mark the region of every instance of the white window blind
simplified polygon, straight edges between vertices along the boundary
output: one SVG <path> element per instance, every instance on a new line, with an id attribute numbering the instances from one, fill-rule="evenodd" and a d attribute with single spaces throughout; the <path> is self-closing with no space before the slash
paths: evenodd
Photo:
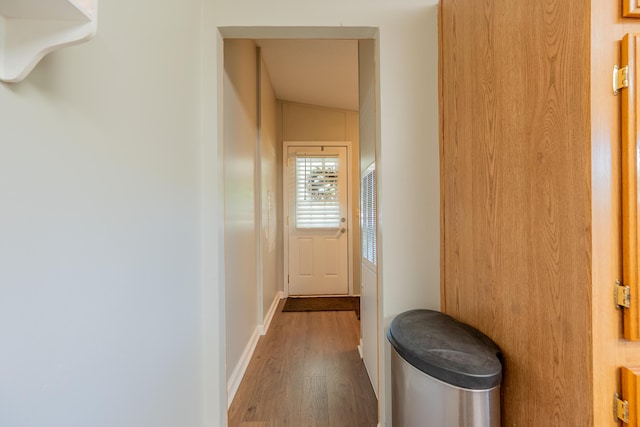
<path id="1" fill-rule="evenodd" d="M 371 166 L 365 173 L 362 178 L 361 187 L 361 220 L 362 242 L 362 256 L 368 261 L 375 265 L 377 264 L 376 260 L 377 244 L 376 239 L 377 235 L 376 230 L 376 219 L 377 215 L 376 198 L 376 184 L 375 167 Z"/>
<path id="2" fill-rule="evenodd" d="M 295 182 L 296 190 L 296 228 L 338 228 L 340 224 L 340 212 L 338 180 L 339 175 L 339 157 L 297 157 Z"/>

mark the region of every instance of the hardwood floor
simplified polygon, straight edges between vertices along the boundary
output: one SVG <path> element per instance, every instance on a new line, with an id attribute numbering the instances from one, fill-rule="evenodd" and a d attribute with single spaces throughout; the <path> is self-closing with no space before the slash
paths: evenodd
<path id="1" fill-rule="evenodd" d="M 281 312 L 283 301 L 281 301 L 267 334 L 261 338 L 228 414 L 229 427 L 277 427 L 286 426 L 301 427 L 306 426 L 329 427 L 371 427 L 377 425 L 377 401 L 364 366 L 357 349 L 359 338 L 359 324 L 354 311 L 314 312 Z"/>

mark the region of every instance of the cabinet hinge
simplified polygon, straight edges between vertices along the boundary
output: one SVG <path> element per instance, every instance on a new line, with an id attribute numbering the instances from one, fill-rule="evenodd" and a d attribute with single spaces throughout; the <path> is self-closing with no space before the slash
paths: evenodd
<path id="1" fill-rule="evenodd" d="M 629 424 L 629 402 L 621 399 L 621 397 L 618 393 L 614 393 L 614 415 L 615 419 L 624 422 L 625 424 Z"/>
<path id="2" fill-rule="evenodd" d="M 616 281 L 614 292 L 614 298 L 616 306 L 626 308 L 630 308 L 631 299 L 630 292 L 630 287 L 622 285 L 620 281 Z"/>
<path id="3" fill-rule="evenodd" d="M 620 67 L 615 64 L 613 72 L 613 89 L 614 95 L 618 95 L 621 89 L 629 87 L 629 66 Z"/>

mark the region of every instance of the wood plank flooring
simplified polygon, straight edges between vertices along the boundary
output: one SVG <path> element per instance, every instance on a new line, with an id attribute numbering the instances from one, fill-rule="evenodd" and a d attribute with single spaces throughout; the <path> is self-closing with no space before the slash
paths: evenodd
<path id="1" fill-rule="evenodd" d="M 283 426 L 304 427 L 371 427 L 377 425 L 377 401 L 357 348 L 360 326 L 354 311 L 314 312 L 281 312 L 284 299 L 280 304 L 267 334 L 261 338 L 228 414 L 229 427 L 279 427 Z"/>

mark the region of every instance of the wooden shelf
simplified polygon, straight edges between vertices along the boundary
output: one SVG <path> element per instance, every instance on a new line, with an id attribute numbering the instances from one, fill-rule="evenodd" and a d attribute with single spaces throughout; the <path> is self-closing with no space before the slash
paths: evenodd
<path id="1" fill-rule="evenodd" d="M 54 50 L 67 46 L 87 41 L 95 34 L 97 26 L 97 0 L 0 0 L 0 49 L 0 80 L 7 82 L 17 82 L 23 80 L 46 54 Z"/>

